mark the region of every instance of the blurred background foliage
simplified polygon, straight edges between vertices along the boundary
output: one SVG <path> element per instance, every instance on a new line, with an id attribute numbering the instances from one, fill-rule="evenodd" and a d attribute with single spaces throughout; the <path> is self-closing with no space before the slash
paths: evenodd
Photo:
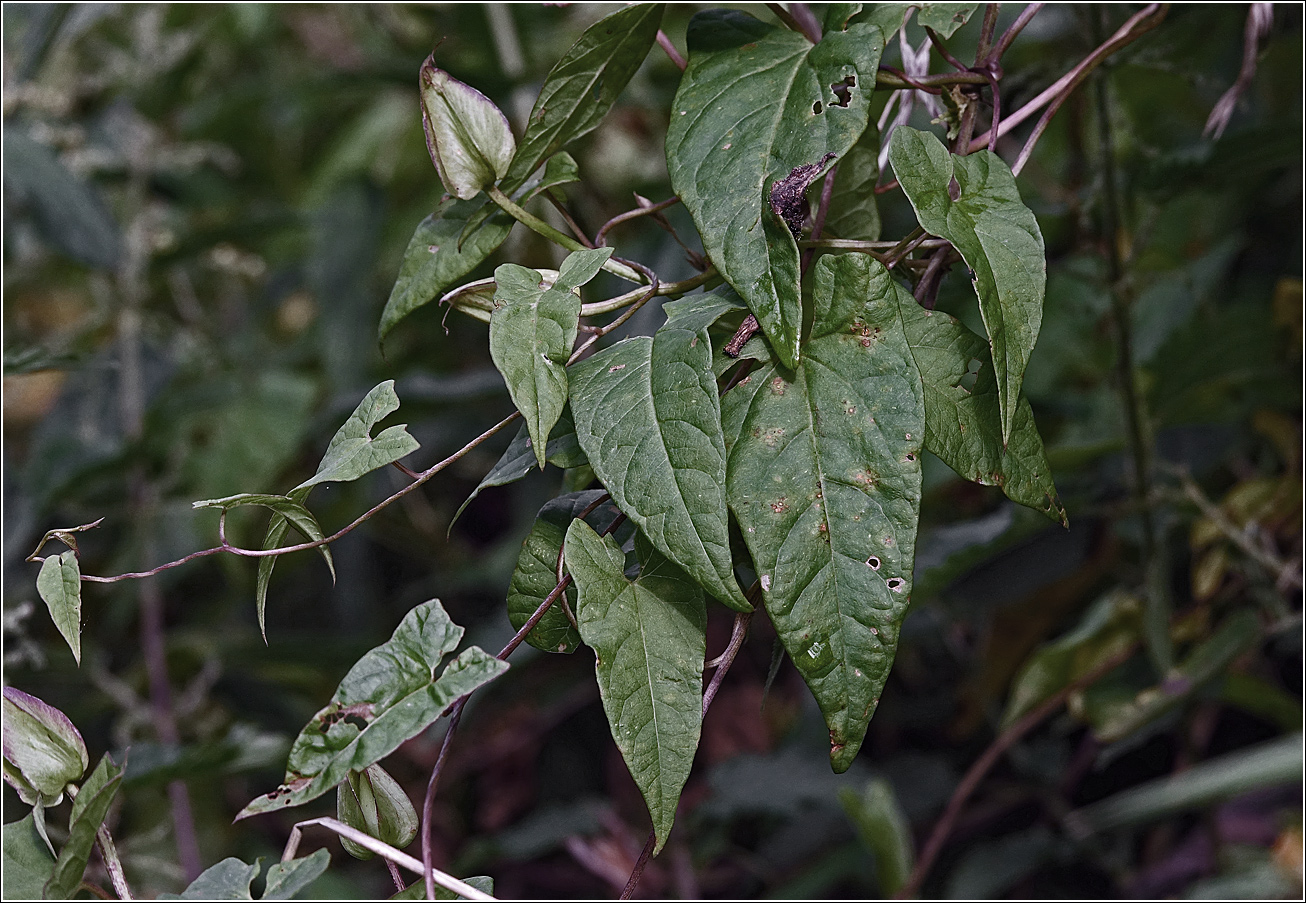
<path id="1" fill-rule="evenodd" d="M 188 503 L 242 491 L 284 491 L 310 473 L 331 435 L 370 386 L 394 377 L 405 421 L 423 446 L 409 464 L 426 468 L 512 410 L 478 322 L 428 304 L 377 347 L 376 324 L 411 232 L 443 194 L 421 139 L 417 68 L 436 43 L 438 64 L 493 98 L 519 129 L 551 64 L 609 5 L 4 5 L 4 679 L 66 711 L 94 753 L 130 750 L 126 791 L 111 818 L 130 881 L 143 896 L 180 889 L 196 865 L 280 854 L 291 815 L 230 824 L 235 811 L 279 781 L 290 739 L 328 698 L 345 671 L 416 603 L 438 596 L 474 643 L 496 650 L 510 634 L 503 599 L 522 538 L 562 478 L 555 469 L 480 495 L 446 537 L 452 515 L 508 442 L 500 436 L 335 545 L 337 584 L 313 554 L 283 559 L 271 586 L 266 647 L 255 623 L 253 562 L 210 558 L 142 582 L 86 586 L 80 671 L 42 608 L 26 556 L 45 530 L 107 518 L 80 542 L 85 574 L 145 569 L 214 543 L 217 516 Z M 645 896 L 870 896 L 896 886 L 967 768 L 1018 717 L 1114 656 L 1128 659 L 1010 747 L 969 800 L 923 890 L 927 896 L 1301 896 L 1302 12 L 1279 5 L 1254 78 L 1220 139 L 1202 137 L 1206 117 L 1241 67 L 1246 5 L 1175 6 L 1157 29 L 1112 59 L 1058 114 L 1019 181 L 1048 241 L 1049 281 L 1042 333 L 1025 381 L 1072 525 L 1065 531 L 928 461 L 914 602 L 895 667 L 858 763 L 842 777 L 829 772 L 820 714 L 787 661 L 768 686 L 774 636 L 761 617 L 708 718 L 675 833 L 639 888 Z M 588 652 L 549 657 L 523 647 L 507 676 L 473 699 L 436 807 L 436 860 L 457 874 L 492 874 L 502 896 L 610 896 L 623 885 L 647 831 L 647 813 L 606 731 Z M 567 206 L 590 233 L 635 200 L 670 196 L 661 146 L 679 72 L 656 47 L 602 126 L 572 149 L 585 182 L 566 188 Z M 1076 63 L 1134 10 L 1053 5 L 1041 11 L 1004 58 L 1003 105 L 1010 112 Z M 695 272 L 669 236 L 644 219 L 615 232 L 618 250 L 674 280 Z M 397 471 L 320 492 L 313 505 L 329 532 L 404 484 Z M 377 862 L 354 863 L 330 840 L 334 866 L 312 889 L 324 898 L 388 895 L 391 881 Z M 419 804 L 444 724 L 404 746 L 386 765 Z M 474 278 L 504 261 L 555 267 L 559 255 L 520 228 Z M 979 328 L 965 274 L 953 271 L 938 303 Z M 887 237 L 909 230 L 911 210 L 896 192 L 879 197 Z M 693 5 L 674 5 L 662 26 L 680 50 Z M 723 648 L 732 618 L 719 607 L 710 620 L 708 650 Z M 252 515 L 232 522 L 235 542 L 257 544 L 264 525 Z M 1107 181 L 1119 187 L 1119 232 L 1103 228 Z M 1136 387 L 1142 442 L 1132 442 L 1124 386 Z M 1131 478 L 1135 454 L 1153 459 L 1144 495 Z M 661 320 L 650 304 L 630 328 L 650 332 Z M 974 47 L 979 15 L 948 44 Z M 1165 674 L 1142 649 L 1173 647 Z M 1148 623 L 1149 597 L 1168 606 L 1168 620 Z M 1129 337 L 1135 370 L 1118 366 L 1122 336 Z M 5 822 L 25 810 L 6 786 Z M 998 149 L 1013 160 L 1028 125 Z M 682 210 L 668 217 L 692 236 Z"/>

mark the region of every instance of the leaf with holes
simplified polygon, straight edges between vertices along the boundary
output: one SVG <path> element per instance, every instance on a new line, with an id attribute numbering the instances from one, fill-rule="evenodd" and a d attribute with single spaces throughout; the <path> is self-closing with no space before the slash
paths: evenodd
<path id="1" fill-rule="evenodd" d="M 998 486 L 1014 501 L 1040 511 L 1064 526 L 1067 522 L 1064 508 L 1060 504 L 1042 443 L 1028 400 L 1019 400 L 1010 441 L 1004 445 L 998 403 L 997 385 L 988 344 L 954 318 L 941 312 L 923 310 L 911 295 L 895 284 L 893 288 L 902 317 L 907 339 L 923 381 L 926 406 L 926 447 L 964 478 L 980 484 Z"/>
<path id="2" fill-rule="evenodd" d="M 571 374 L 571 400 L 578 438 L 593 469 L 618 505 L 660 551 L 695 578 L 713 596 L 738 611 L 751 610 L 733 575 L 724 487 L 725 452 L 720 423 L 718 392 L 711 368 L 712 351 L 705 329 L 687 329 L 670 320 L 652 337 L 636 337 L 622 341 L 573 366 Z"/>
<path id="3" fill-rule="evenodd" d="M 692 216 L 708 253 L 720 272 L 746 301 L 782 362 L 791 367 L 798 362 L 801 315 L 797 243 L 771 216 L 771 188 L 802 167 L 827 162 L 827 155 L 843 156 L 867 127 L 870 96 L 885 38 L 878 27 L 860 22 L 828 33 L 814 46 L 804 36 L 735 11 L 712 10 L 695 14 L 688 28 L 689 61 L 674 102 L 666 144 L 668 169 L 674 189 Z"/>
<path id="4" fill-rule="evenodd" d="M 37 579 L 37 592 L 45 603 L 55 624 L 71 650 L 76 661 L 80 665 L 81 578 L 79 562 L 75 549 L 69 549 L 60 554 L 48 556 L 43 561 Z"/>
<path id="5" fill-rule="evenodd" d="M 596 669 L 600 693 L 614 739 L 649 808 L 656 837 L 655 854 L 662 848 L 672 827 L 678 801 L 697 749 L 702 719 L 702 673 L 705 654 L 706 613 L 700 588 L 637 533 L 635 547 L 642 569 L 633 584 L 624 576 L 625 556 L 612 538 L 601 537 L 583 521 L 573 521 L 564 542 L 567 565 L 578 587 L 577 616 L 583 640 L 596 652 Z"/>
<path id="6" fill-rule="evenodd" d="M 491 317 L 489 340 L 492 359 L 504 378 L 513 401 L 525 420 L 538 466 L 542 469 L 546 462 L 548 437 L 561 414 L 568 397 L 567 362 L 576 339 L 581 304 L 578 289 L 593 278 L 614 251 L 610 248 L 576 251 L 566 257 L 552 286 L 545 286 L 539 272 L 514 264 L 505 264 L 496 269 L 495 310 Z"/>
<path id="7" fill-rule="evenodd" d="M 816 698 L 830 730 L 831 760 L 835 771 L 845 771 L 857 753 L 895 654 L 899 625 L 908 607 L 921 491 L 920 453 L 925 431 L 924 395 L 883 266 L 864 256 L 822 257 L 815 267 L 813 298 L 816 321 L 802 361 L 795 372 L 768 366 L 756 370 L 722 398 L 722 419 L 730 446 L 726 491 L 759 574 L 765 606 L 785 647 Z"/>
<path id="8" fill-rule="evenodd" d="M 1022 201 L 1011 171 L 1001 159 L 987 150 L 963 158 L 950 154 L 936 136 L 903 126 L 895 130 L 890 142 L 889 160 L 925 231 L 950 240 L 970 268 L 996 371 L 1002 442 L 1009 443 L 1014 428 L 1023 375 L 1040 329 L 1046 277 L 1044 244 L 1036 219 Z"/>
<path id="9" fill-rule="evenodd" d="M 44 898 L 49 899 L 71 899 L 80 886 L 96 836 L 121 785 L 124 769 L 117 766 L 106 753 L 81 787 L 73 803 L 69 824 L 69 836 L 60 851 L 51 877 L 45 886 Z"/>
<path id="10" fill-rule="evenodd" d="M 557 585 L 558 560 L 568 526 L 584 510 L 604 495 L 603 490 L 589 490 L 561 496 L 545 503 L 524 543 L 508 589 L 507 606 L 509 618 L 515 630 L 520 629 Z M 529 644 L 543 651 L 555 653 L 571 653 L 580 643 L 581 637 L 567 616 L 559 598 L 525 639 Z M 565 600 L 571 611 L 575 611 L 576 589 L 572 586 L 565 591 Z M 611 504 L 597 509 L 608 522 L 616 515 Z M 592 514 L 593 521 L 600 519 Z"/>
<path id="11" fill-rule="evenodd" d="M 301 805 L 331 790 L 352 771 L 360 771 L 377 762 L 435 721 L 450 703 L 503 673 L 509 666 L 474 646 L 463 651 L 436 676 L 441 661 L 458 645 L 464 630 L 452 622 L 437 600 L 430 600 L 409 611 L 389 641 L 365 654 L 348 672 L 330 702 L 309 722 L 292 745 L 284 783 L 278 789 L 255 799 L 237 816 L 238 820 L 255 814 Z"/>
<path id="12" fill-rule="evenodd" d="M 545 159 L 568 143 L 592 131 L 602 120 L 630 79 L 639 68 L 653 43 L 662 17 L 663 3 L 630 5 L 606 16 L 588 28 L 547 75 L 531 113 L 527 126 L 504 180 L 505 186 L 515 187 L 523 183 Z"/>
<path id="13" fill-rule="evenodd" d="M 382 341 L 398 322 L 417 309 L 438 298 L 486 259 L 508 236 L 514 221 L 483 197 L 468 201 L 445 197 L 434 212 L 419 224 L 405 252 L 398 276 L 382 313 L 378 330 L 378 342 Z M 486 214 L 484 225 L 461 242 L 460 237 L 472 217 L 482 213 Z"/>
<path id="14" fill-rule="evenodd" d="M 207 869 L 180 894 L 159 894 L 159 900 L 289 900 L 319 877 L 330 865 L 330 855 L 326 849 L 320 849 L 308 856 L 274 864 L 267 869 L 263 893 L 257 898 L 253 897 L 252 884 L 262 871 L 263 857 L 258 858 L 252 866 L 234 857 L 227 858 Z"/>

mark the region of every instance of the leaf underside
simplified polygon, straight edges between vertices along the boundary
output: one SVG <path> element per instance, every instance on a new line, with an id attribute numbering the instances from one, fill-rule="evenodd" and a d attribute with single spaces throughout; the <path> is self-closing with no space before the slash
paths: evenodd
<path id="1" fill-rule="evenodd" d="M 890 141 L 889 161 L 924 230 L 950 241 L 969 267 L 989 341 L 996 375 L 1002 442 L 1009 442 L 1014 428 L 1023 375 L 1040 328 L 1046 279 L 1045 247 L 1036 219 L 1021 199 L 1010 169 L 998 156 L 986 150 L 962 158 L 949 153 L 936 136 L 903 126 L 895 130 Z"/>
<path id="2" fill-rule="evenodd" d="M 713 10 L 696 14 L 688 28 L 689 61 L 674 102 L 666 144 L 668 170 L 674 189 L 693 218 L 709 256 L 723 276 L 744 298 L 781 361 L 791 367 L 797 363 L 802 315 L 797 246 L 791 233 L 770 214 L 769 188 L 797 168 L 819 163 L 829 155 L 843 156 L 868 126 L 869 102 L 885 37 L 877 26 L 859 22 L 828 33 L 814 46 L 802 35 L 734 11 Z"/>
<path id="3" fill-rule="evenodd" d="M 689 773 L 700 736 L 702 713 L 702 674 L 705 651 L 706 612 L 700 587 L 637 534 L 635 546 L 642 568 L 633 584 L 624 577 L 625 557 L 611 537 L 601 537 L 579 519 L 568 529 L 565 546 L 567 565 L 578 586 L 577 615 L 583 640 L 596 652 L 596 671 L 601 697 L 614 739 L 649 808 L 656 839 L 654 854 L 661 850 L 672 827 L 680 794 Z"/>
<path id="4" fill-rule="evenodd" d="M 880 264 L 860 256 L 822 257 L 815 267 L 814 294 L 817 321 L 800 366 L 792 372 L 770 364 L 755 371 L 722 398 L 723 420 L 730 447 L 726 492 L 760 576 L 765 606 L 785 647 L 816 698 L 830 730 L 832 767 L 844 772 L 857 753 L 895 654 L 899 625 L 909 603 L 921 484 L 920 455 L 926 427 L 922 386 L 903 333 L 889 275 Z"/>

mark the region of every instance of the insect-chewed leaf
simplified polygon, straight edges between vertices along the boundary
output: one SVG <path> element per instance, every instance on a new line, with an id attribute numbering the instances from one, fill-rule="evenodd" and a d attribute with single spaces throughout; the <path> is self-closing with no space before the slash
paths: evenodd
<path id="1" fill-rule="evenodd" d="M 949 315 L 923 309 L 903 288 L 893 285 L 908 342 L 922 378 L 926 405 L 926 447 L 963 477 L 979 484 L 1000 486 L 1010 499 L 1032 508 L 1065 525 L 1067 516 L 1059 501 L 1043 446 L 1028 400 L 1020 398 L 1009 442 L 1003 442 L 997 383 L 987 342 Z"/>
<path id="2" fill-rule="evenodd" d="M 509 666 L 474 646 L 462 651 L 436 678 L 436 672 L 444 657 L 456 647 L 464 630 L 452 622 L 436 599 L 415 607 L 404 618 L 389 641 L 365 654 L 346 675 L 328 706 L 321 710 L 299 734 L 290 752 L 284 784 L 276 790 L 252 801 L 236 818 L 303 804 L 339 785 L 349 772 L 365 770 L 435 721 L 449 703 L 503 673 Z"/>
<path id="3" fill-rule="evenodd" d="M 568 530 L 565 545 L 566 564 L 578 587 L 577 615 L 583 640 L 596 652 L 596 669 L 600 693 L 614 739 L 649 808 L 656 836 L 655 853 L 662 848 L 672 827 L 679 797 L 689 772 L 699 740 L 702 716 L 702 673 L 705 650 L 706 612 L 700 587 L 637 535 L 635 549 L 642 566 L 638 579 L 632 583 L 624 577 L 625 557 L 611 537 L 601 537 L 583 521 L 575 520 Z"/>
<path id="4" fill-rule="evenodd" d="M 726 491 L 756 565 L 767 610 L 784 645 L 820 705 L 830 731 L 832 766 L 843 772 L 855 757 L 893 660 L 899 625 L 908 607 L 920 500 L 920 457 L 926 417 L 920 379 L 902 331 L 887 271 L 861 256 L 822 257 L 816 265 L 813 295 L 816 320 L 801 363 L 795 372 L 768 365 L 755 371 L 722 398 L 722 418 L 730 445 Z"/>
<path id="5" fill-rule="evenodd" d="M 495 309 L 490 322 L 490 352 L 496 367 L 502 373 L 513 401 L 525 420 L 538 466 L 544 469 L 549 434 L 560 417 L 568 395 L 567 362 L 576 339 L 581 303 L 577 290 L 594 277 L 613 252 L 611 248 L 575 251 L 565 259 L 553 284 L 545 288 L 539 272 L 514 264 L 502 264 L 496 271 Z"/>
<path id="6" fill-rule="evenodd" d="M 689 61 L 676 96 L 666 143 L 668 168 L 673 186 L 695 221 L 707 251 L 720 272 L 747 302 L 780 360 L 790 367 L 798 363 L 801 310 L 798 249 L 790 230 L 773 217 L 770 208 L 770 187 L 850 149 L 867 126 L 870 96 L 885 38 L 878 26 L 859 22 L 828 30 L 820 43 L 813 46 L 805 36 L 734 11 L 712 10 L 696 14 L 688 28 Z"/>
<path id="7" fill-rule="evenodd" d="M 687 329 L 677 320 L 666 323 L 653 338 L 635 337 L 621 342 L 573 366 L 571 374 L 571 401 L 579 441 L 594 471 L 618 505 L 662 553 L 684 569 L 712 595 L 736 610 L 751 610 L 733 575 L 724 487 L 725 451 L 720 425 L 719 400 L 711 366 L 712 349 L 705 329 Z"/>
<path id="8" fill-rule="evenodd" d="M 1046 278 L 1045 248 L 1036 219 L 1022 201 L 1009 166 L 987 149 L 966 157 L 953 156 L 934 135 L 902 126 L 895 130 L 890 142 L 889 161 L 924 230 L 950 240 L 970 268 L 996 371 L 1001 434 L 1004 444 L 1012 439 L 1024 371 L 1040 330 Z"/>

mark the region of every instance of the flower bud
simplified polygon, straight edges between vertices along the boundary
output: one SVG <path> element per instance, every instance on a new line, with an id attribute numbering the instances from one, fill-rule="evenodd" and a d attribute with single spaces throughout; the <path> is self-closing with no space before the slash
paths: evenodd
<path id="1" fill-rule="evenodd" d="M 462 200 L 470 200 L 506 173 L 515 151 L 515 141 L 507 119 L 491 100 L 470 86 L 455 79 L 435 66 L 432 54 L 422 65 L 419 79 L 423 121 L 428 149 L 446 190 Z"/>
<path id="2" fill-rule="evenodd" d="M 12 687 L 3 687 L 3 777 L 17 792 L 25 804 L 51 806 L 58 804 L 67 785 L 81 779 L 89 765 L 89 756 L 81 734 L 62 712 L 39 699 Z"/>
<path id="3" fill-rule="evenodd" d="M 407 847 L 417 835 L 418 818 L 415 808 L 399 784 L 380 766 L 374 764 L 362 772 L 351 771 L 346 780 L 338 788 L 337 808 L 338 818 L 343 823 L 368 834 L 397 849 Z M 343 837 L 340 841 L 345 850 L 356 858 L 363 860 L 372 859 L 373 852 Z"/>

